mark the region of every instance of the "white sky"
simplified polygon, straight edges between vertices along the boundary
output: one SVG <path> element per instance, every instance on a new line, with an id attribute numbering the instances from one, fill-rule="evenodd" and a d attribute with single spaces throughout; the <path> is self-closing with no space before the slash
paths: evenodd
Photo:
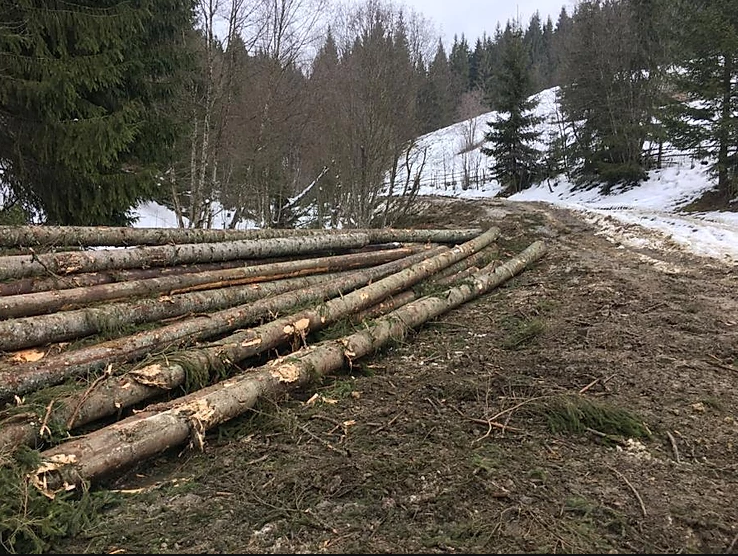
<path id="1" fill-rule="evenodd" d="M 428 18 L 438 29 L 448 50 L 453 43 L 454 34 L 459 36 L 463 33 L 472 49 L 477 39 L 484 33 L 492 37 L 498 21 L 503 28 L 508 20 L 520 19 L 522 26 L 526 27 L 532 15 L 538 10 L 543 24 L 549 15 L 555 25 L 562 7 L 566 7 L 568 14 L 572 14 L 576 0 L 405 0 L 396 0 L 397 5 L 404 5 Z"/>

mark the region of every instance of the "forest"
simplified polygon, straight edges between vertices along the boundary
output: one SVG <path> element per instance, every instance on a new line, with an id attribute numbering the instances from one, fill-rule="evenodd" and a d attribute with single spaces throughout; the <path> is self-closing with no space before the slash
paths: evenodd
<path id="1" fill-rule="evenodd" d="M 492 176 L 511 193 L 562 171 L 588 185 L 637 184 L 648 170 L 661 164 L 665 145 L 677 145 L 711 161 L 718 183 L 715 204 L 725 207 L 735 195 L 738 161 L 738 7 L 731 0 L 586 0 L 544 22 L 536 11 L 529 21 L 490 22 L 490 30 L 481 37 L 454 36 L 453 44 L 444 44 L 428 19 L 400 4 L 379 0 L 344 5 L 325 0 L 84 0 L 63 4 L 46 0 L 21 0 L 5 7 L 0 32 L 0 219 L 5 224 L 131 225 L 134 205 L 152 199 L 176 211 L 180 227 L 207 228 L 217 225 L 233 229 L 247 222 L 256 227 L 359 227 L 389 225 L 411 205 L 422 171 L 422 153 L 414 153 L 415 164 L 404 167 L 420 135 L 494 109 L 506 117 L 490 124 L 486 147 Z M 562 133 L 541 153 L 529 146 L 534 137 L 531 94 L 559 85 Z"/>

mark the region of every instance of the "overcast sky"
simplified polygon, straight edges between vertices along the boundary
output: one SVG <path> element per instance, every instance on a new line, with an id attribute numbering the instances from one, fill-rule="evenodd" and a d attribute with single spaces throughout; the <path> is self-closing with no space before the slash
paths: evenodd
<path id="1" fill-rule="evenodd" d="M 447 50 L 452 45 L 454 35 L 459 36 L 463 33 L 472 48 L 479 37 L 485 32 L 492 37 L 498 21 L 503 28 L 507 21 L 519 18 L 525 29 L 531 17 L 538 10 L 543 24 L 550 15 L 555 26 L 561 7 L 566 7 L 568 14 L 572 14 L 576 0 L 405 0 L 396 0 L 396 5 L 405 5 L 430 19 L 441 35 Z"/>

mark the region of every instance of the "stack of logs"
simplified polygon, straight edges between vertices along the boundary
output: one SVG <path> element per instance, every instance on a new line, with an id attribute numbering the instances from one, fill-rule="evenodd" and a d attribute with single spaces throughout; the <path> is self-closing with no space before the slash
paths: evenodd
<path id="1" fill-rule="evenodd" d="M 56 490 L 73 488 L 187 442 L 201 448 L 208 430 L 251 409 L 262 396 L 278 396 L 341 369 L 434 318 L 493 289 L 544 255 L 546 246 L 539 241 L 505 262 L 497 260 L 499 229 L 366 229 L 346 231 L 304 230 L 212 230 L 30 226 L 0 228 L 0 268 L 0 454 L 24 445 L 38 450 L 42 463 L 29 480 L 51 498 Z M 348 320 L 358 332 L 340 338 L 315 342 L 315 332 Z"/>

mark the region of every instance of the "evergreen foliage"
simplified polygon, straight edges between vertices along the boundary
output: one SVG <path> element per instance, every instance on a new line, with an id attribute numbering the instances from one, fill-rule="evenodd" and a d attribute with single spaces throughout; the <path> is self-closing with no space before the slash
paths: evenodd
<path id="1" fill-rule="evenodd" d="M 503 195 L 514 194 L 530 186 L 534 181 L 538 172 L 540 152 L 532 145 L 541 134 L 535 129 L 542 119 L 534 113 L 537 103 L 536 97 L 531 97 L 532 87 L 527 55 L 521 28 L 508 25 L 506 30 L 501 64 L 497 77 L 497 95 L 495 108 L 500 114 L 497 120 L 488 122 L 489 130 L 485 135 L 485 141 L 490 145 L 482 148 L 484 154 L 494 157 L 491 169 L 492 176 L 503 186 Z"/>
<path id="2" fill-rule="evenodd" d="M 738 3 L 732 0 L 692 0 L 678 2 L 678 19 L 683 22 L 679 36 L 679 43 L 683 46 L 682 55 L 678 61 L 679 70 L 673 74 L 674 100 L 667 109 L 666 122 L 673 142 L 680 147 L 691 150 L 698 157 L 713 157 L 712 170 L 718 179 L 718 197 L 725 205 L 738 194 Z"/>
<path id="3" fill-rule="evenodd" d="M 605 193 L 616 183 L 634 185 L 645 178 L 648 167 L 644 155 L 644 144 L 653 137 L 652 123 L 655 117 L 661 82 L 660 77 L 663 60 L 648 39 L 650 17 L 659 17 L 644 11 L 644 4 L 637 0 L 585 0 L 578 5 L 574 15 L 571 35 L 568 40 L 562 75 L 561 102 L 567 119 L 576 129 L 576 150 L 581 163 L 580 179 L 584 182 L 605 182 Z M 646 2 L 651 10 L 657 10 L 659 1 Z"/>
<path id="4" fill-rule="evenodd" d="M 19 0 L 4 9 L 0 37 L 0 160 L 13 197 L 37 212 L 48 224 L 128 224 L 128 210 L 140 200 L 155 194 L 157 170 L 168 160 L 176 132 L 166 105 L 176 87 L 173 77 L 187 58 L 179 45 L 181 34 L 192 25 L 192 0 L 82 0 L 72 3 L 49 0 Z"/>

